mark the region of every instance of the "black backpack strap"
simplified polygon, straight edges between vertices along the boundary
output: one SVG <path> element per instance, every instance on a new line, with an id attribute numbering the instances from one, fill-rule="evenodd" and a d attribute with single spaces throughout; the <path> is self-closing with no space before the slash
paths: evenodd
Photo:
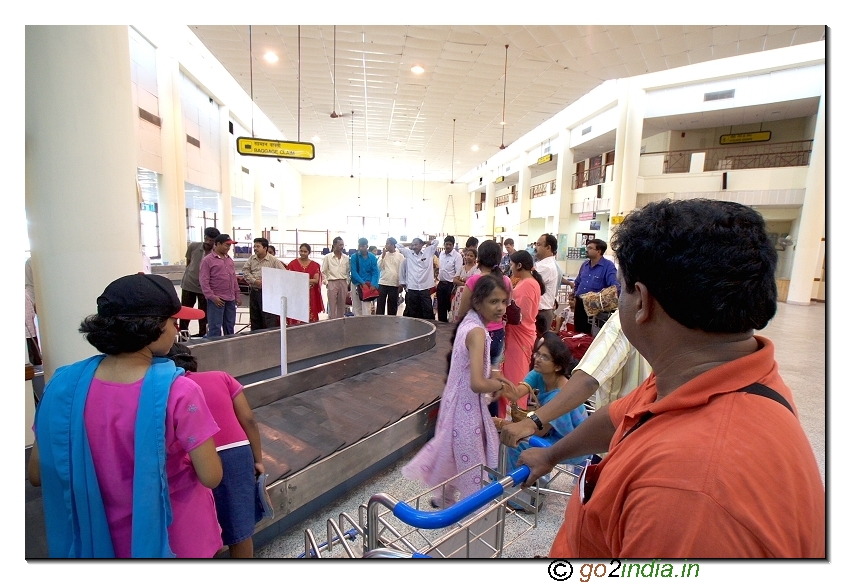
<path id="1" fill-rule="evenodd" d="M 796 416 L 792 407 L 788 401 L 780 394 L 776 391 L 766 386 L 759 383 L 754 383 L 735 392 L 743 392 L 761 396 L 770 399 L 779 403 L 789 410 L 789 411 Z"/>

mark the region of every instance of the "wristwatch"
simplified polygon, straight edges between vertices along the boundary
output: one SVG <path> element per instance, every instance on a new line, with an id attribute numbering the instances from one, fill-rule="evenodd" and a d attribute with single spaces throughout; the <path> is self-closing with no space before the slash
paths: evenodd
<path id="1" fill-rule="evenodd" d="M 541 421 L 537 415 L 532 411 L 527 413 L 527 418 L 532 420 L 535 424 L 536 425 L 538 430 L 542 430 L 544 427 L 543 423 Z"/>

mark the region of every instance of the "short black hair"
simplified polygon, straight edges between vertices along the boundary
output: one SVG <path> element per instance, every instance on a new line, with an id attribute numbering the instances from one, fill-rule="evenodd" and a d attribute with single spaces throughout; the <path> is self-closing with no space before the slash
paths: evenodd
<path id="1" fill-rule="evenodd" d="M 503 241 L 503 245 L 509 245 L 507 244 L 514 245 L 516 244 L 512 238 L 507 238 Z"/>
<path id="2" fill-rule="evenodd" d="M 476 249 L 474 248 L 467 248 L 462 251 L 465 253 L 472 253 L 476 260 L 477 260 L 478 254 Z"/>
<path id="3" fill-rule="evenodd" d="M 80 325 L 79 330 L 90 344 L 103 353 L 109 355 L 114 355 L 137 352 L 160 338 L 163 333 L 163 325 L 168 321 L 169 317 L 153 316 L 104 316 L 95 314 L 86 317 Z"/>
<path id="4" fill-rule="evenodd" d="M 546 239 L 546 245 L 552 250 L 553 256 L 557 252 L 558 244 L 557 237 L 551 234 L 546 233 L 542 236 Z"/>
<path id="5" fill-rule="evenodd" d="M 229 234 L 224 233 L 219 235 L 215 238 L 215 243 L 218 244 L 224 243 L 228 241 L 231 241 L 232 239 Z"/>
<path id="6" fill-rule="evenodd" d="M 269 243 L 268 239 L 261 237 L 257 237 L 259 238 L 254 238 L 253 242 L 256 243 L 260 243 L 263 247 L 267 249 L 269 245 Z"/>
<path id="7" fill-rule="evenodd" d="M 217 228 L 213 227 L 208 227 L 204 229 L 204 237 L 215 238 L 219 236 L 220 232 Z"/>
<path id="8" fill-rule="evenodd" d="M 341 242 L 343 241 L 342 237 L 338 236 L 333 239 L 332 245 L 336 245 L 338 243 L 336 242 Z"/>
<path id="9" fill-rule="evenodd" d="M 586 246 L 592 244 L 603 254 L 607 251 L 607 243 L 603 240 L 596 238 L 587 241 Z"/>
<path id="10" fill-rule="evenodd" d="M 449 235 L 448 234 L 445 238 L 444 236 L 444 244 L 450 242 L 453 244 L 455 243 L 455 239 L 453 236 Z"/>
<path id="11" fill-rule="evenodd" d="M 492 269 L 499 267 L 502 259 L 502 252 L 500 244 L 493 240 L 486 240 L 478 247 L 478 260 L 479 264 Z"/>
<path id="12" fill-rule="evenodd" d="M 197 359 L 192 354 L 188 346 L 180 343 L 174 343 L 166 356 L 168 358 L 174 362 L 176 366 L 180 367 L 189 372 L 197 372 Z"/>
<path id="13" fill-rule="evenodd" d="M 466 248 L 473 247 L 477 247 L 479 243 L 479 242 L 478 238 L 474 237 L 469 237 L 466 242 L 465 246 Z"/>
<path id="14" fill-rule="evenodd" d="M 368 245 L 368 239 L 364 237 L 362 237 L 358 239 L 358 246 L 367 245 Z"/>
<path id="15" fill-rule="evenodd" d="M 393 237 L 388 237 L 387 240 L 387 242 L 392 244 L 393 245 L 397 245 L 397 240 Z"/>
<path id="16" fill-rule="evenodd" d="M 775 279 L 777 252 L 768 237 L 764 221 L 760 214 L 748 207 L 737 203 L 707 199 L 673 200 L 665 199 L 629 213 L 613 237 L 612 247 L 619 261 L 620 272 L 626 292 L 633 293 L 637 282 L 642 283 L 670 317 L 687 328 L 717 333 L 736 333 L 762 329 L 777 312 L 777 291 Z"/>

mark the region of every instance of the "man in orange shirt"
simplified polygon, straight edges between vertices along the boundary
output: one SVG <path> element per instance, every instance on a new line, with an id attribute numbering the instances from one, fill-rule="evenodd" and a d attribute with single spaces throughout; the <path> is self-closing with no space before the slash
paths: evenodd
<path id="1" fill-rule="evenodd" d="M 730 202 L 702 200 L 663 200 L 630 213 L 614 236 L 613 247 L 619 260 L 621 290 L 619 309 L 623 333 L 656 371 L 632 393 L 598 410 L 574 431 L 549 449 L 529 448 L 518 460 L 532 469 L 527 485 L 548 472 L 558 460 L 609 450 L 602 463 L 587 467 L 575 488 L 549 556 L 555 557 L 652 557 L 687 558 L 825 557 L 825 496 L 820 474 L 809 442 L 797 418 L 791 392 L 779 376 L 772 342 L 753 333 L 765 327 L 776 311 L 777 292 L 774 278 L 777 256 L 760 215 L 748 207 Z"/>

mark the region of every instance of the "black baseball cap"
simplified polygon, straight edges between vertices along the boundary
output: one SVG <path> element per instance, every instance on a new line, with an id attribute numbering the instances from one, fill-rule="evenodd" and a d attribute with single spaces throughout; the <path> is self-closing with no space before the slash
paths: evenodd
<path id="1" fill-rule="evenodd" d="M 121 277 L 109 284 L 97 299 L 97 314 L 103 316 L 135 316 L 172 317 L 187 320 L 195 320 L 204 318 L 205 314 L 203 310 L 182 306 L 172 282 L 164 276 L 140 273 Z"/>

